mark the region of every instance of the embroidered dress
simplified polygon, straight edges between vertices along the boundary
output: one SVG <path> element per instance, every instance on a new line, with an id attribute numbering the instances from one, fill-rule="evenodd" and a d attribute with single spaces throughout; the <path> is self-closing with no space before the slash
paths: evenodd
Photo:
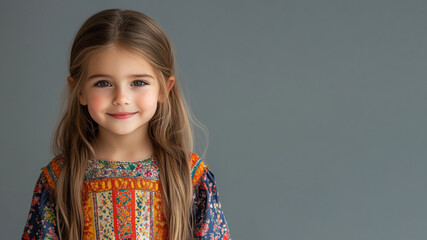
<path id="1" fill-rule="evenodd" d="M 167 239 L 167 225 L 162 210 L 158 163 L 154 155 L 143 160 L 132 162 L 107 161 L 89 158 L 89 166 L 85 173 L 82 197 L 84 217 L 84 239 Z M 214 174 L 209 170 L 209 166 L 202 161 L 196 154 L 192 154 L 191 159 L 194 207 L 193 211 L 195 218 L 194 239 L 230 239 L 228 226 L 221 207 L 216 189 Z M 23 234 L 22 239 L 58 239 L 57 221 L 55 216 L 55 203 L 53 199 L 55 191 L 55 184 L 63 165 L 64 159 L 56 156 L 47 166 L 43 168 L 35 186 L 28 218 Z"/>

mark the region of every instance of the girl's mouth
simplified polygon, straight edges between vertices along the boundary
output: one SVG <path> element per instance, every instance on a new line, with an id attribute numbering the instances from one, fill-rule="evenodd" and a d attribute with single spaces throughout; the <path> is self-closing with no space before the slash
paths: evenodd
<path id="1" fill-rule="evenodd" d="M 132 113 L 124 112 L 119 112 L 121 113 L 109 114 L 109 113 L 107 114 L 117 119 L 126 119 L 131 117 L 135 115 L 136 113 L 137 112 Z"/>

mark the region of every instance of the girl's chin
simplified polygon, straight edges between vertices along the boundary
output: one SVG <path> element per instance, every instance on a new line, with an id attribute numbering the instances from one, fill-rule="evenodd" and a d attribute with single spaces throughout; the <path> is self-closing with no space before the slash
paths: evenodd
<path id="1" fill-rule="evenodd" d="M 100 130 L 99 129 L 101 135 L 106 135 L 102 132 L 109 134 L 108 135 L 112 134 L 113 135 L 122 136 L 131 135 L 136 133 L 139 132 L 139 134 L 143 134 L 142 129 L 141 127 L 131 128 L 109 128 L 101 127 Z"/>

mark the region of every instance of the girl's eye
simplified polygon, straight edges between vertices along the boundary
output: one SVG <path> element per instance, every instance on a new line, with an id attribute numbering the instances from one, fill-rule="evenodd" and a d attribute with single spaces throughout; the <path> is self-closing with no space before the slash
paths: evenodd
<path id="1" fill-rule="evenodd" d="M 146 84 L 147 83 L 141 80 L 136 80 L 132 82 L 133 86 L 142 86 Z"/>
<path id="2" fill-rule="evenodd" d="M 108 82 L 103 80 L 102 81 L 98 81 L 98 82 L 94 84 L 94 86 L 101 87 L 105 87 L 110 86 L 112 85 Z"/>

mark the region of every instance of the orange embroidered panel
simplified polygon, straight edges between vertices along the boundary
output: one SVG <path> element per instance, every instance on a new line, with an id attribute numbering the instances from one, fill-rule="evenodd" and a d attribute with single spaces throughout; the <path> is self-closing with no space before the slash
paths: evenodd
<path id="1" fill-rule="evenodd" d="M 59 156 L 57 156 L 51 160 L 47 166 L 42 168 L 43 173 L 45 178 L 46 178 L 48 185 L 49 186 L 54 190 L 56 189 L 56 181 L 59 175 L 61 170 L 61 166 L 63 162 L 63 158 Z"/>
<path id="2" fill-rule="evenodd" d="M 153 199 L 154 201 L 154 234 L 153 239 L 158 240 L 168 239 L 167 238 L 167 233 L 168 233 L 166 220 L 163 213 L 161 199 L 161 194 L 160 192 L 156 192 Z"/>
<path id="3" fill-rule="evenodd" d="M 82 197 L 83 204 L 84 222 L 84 239 L 95 239 L 95 225 L 94 227 L 95 218 L 93 208 L 93 201 L 92 197 L 88 194 L 83 194 Z"/>
<path id="4" fill-rule="evenodd" d="M 121 189 L 136 189 L 157 192 L 161 191 L 159 181 L 141 178 L 109 178 L 105 179 L 96 180 L 88 181 L 83 182 L 83 192 L 85 193 L 105 191 Z"/>
<path id="5" fill-rule="evenodd" d="M 193 186 L 196 185 L 199 180 L 205 169 L 209 168 L 209 166 L 202 161 L 199 157 L 199 156 L 193 153 L 191 156 L 191 168 L 192 182 Z"/>

